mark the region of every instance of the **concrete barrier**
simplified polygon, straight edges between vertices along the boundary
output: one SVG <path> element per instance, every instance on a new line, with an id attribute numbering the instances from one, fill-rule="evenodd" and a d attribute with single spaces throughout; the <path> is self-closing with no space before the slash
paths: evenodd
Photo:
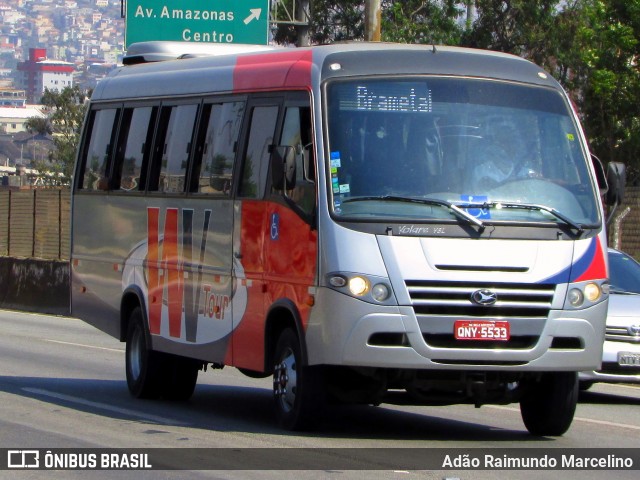
<path id="1" fill-rule="evenodd" d="M 0 308 L 58 315 L 70 315 L 70 270 L 68 261 L 57 261 L 26 258 L 0 257 Z"/>

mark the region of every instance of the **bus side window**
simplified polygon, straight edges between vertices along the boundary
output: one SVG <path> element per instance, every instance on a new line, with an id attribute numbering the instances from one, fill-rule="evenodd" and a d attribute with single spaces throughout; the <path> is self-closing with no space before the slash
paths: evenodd
<path id="1" fill-rule="evenodd" d="M 315 174 L 312 139 L 310 107 L 287 107 L 285 114 L 283 129 L 279 145 L 290 146 L 294 147 L 296 154 L 296 180 L 294 188 L 284 193 L 306 214 L 312 214 L 315 207 L 315 185 L 313 181 Z M 305 158 L 307 159 L 306 166 L 304 164 Z M 273 190 L 272 193 L 279 193 Z"/>
<path id="2" fill-rule="evenodd" d="M 253 108 L 250 124 L 249 138 L 245 155 L 239 193 L 242 197 L 263 198 L 267 176 L 269 170 L 270 148 L 273 142 L 278 115 L 279 110 L 279 106 L 258 106 Z"/>
<path id="3" fill-rule="evenodd" d="M 150 106 L 132 108 L 126 108 L 123 113 L 113 170 L 112 188 L 117 191 L 128 192 L 143 190 L 145 181 L 144 174 L 153 132 L 153 122 L 155 118 L 155 108 Z"/>
<path id="4" fill-rule="evenodd" d="M 185 189 L 185 180 L 192 142 L 194 129 L 199 106 L 195 104 L 162 107 L 154 149 L 150 180 L 148 190 L 166 193 L 182 193 Z"/>
<path id="5" fill-rule="evenodd" d="M 82 159 L 83 165 L 83 178 L 78 182 L 82 189 L 86 191 L 107 190 L 109 187 L 108 177 L 109 173 L 109 161 L 115 136 L 118 117 L 119 109 L 115 108 L 110 108 L 93 111 L 91 114 L 93 118 L 91 132 L 88 133 L 89 137 L 89 141 Z"/>
<path id="6" fill-rule="evenodd" d="M 202 120 L 194 158 L 194 166 L 190 191 L 199 193 L 217 195 L 230 195 L 236 146 L 244 112 L 244 102 L 239 101 L 219 104 L 204 104 Z"/>

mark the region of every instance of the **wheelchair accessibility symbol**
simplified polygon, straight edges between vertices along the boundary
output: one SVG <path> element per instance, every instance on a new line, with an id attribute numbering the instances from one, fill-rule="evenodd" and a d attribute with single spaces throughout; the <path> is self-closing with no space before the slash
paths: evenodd
<path id="1" fill-rule="evenodd" d="M 271 216 L 271 220 L 270 233 L 271 240 L 276 241 L 279 239 L 279 214 L 275 213 L 274 212 Z"/>
<path id="2" fill-rule="evenodd" d="M 480 206 L 478 207 L 469 207 L 465 209 L 469 214 L 481 220 L 491 218 L 490 210 L 487 208 L 483 208 Z M 461 195 L 461 200 L 470 204 L 480 204 L 485 203 L 489 200 L 487 196 L 483 196 Z"/>

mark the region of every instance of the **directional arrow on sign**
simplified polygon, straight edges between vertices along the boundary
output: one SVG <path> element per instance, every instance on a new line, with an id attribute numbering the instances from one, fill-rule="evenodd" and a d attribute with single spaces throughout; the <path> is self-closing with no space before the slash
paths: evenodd
<path id="1" fill-rule="evenodd" d="M 256 8 L 258 9 L 250 9 L 251 14 L 247 17 L 244 20 L 244 24 L 248 24 L 253 20 L 259 20 L 261 13 L 262 9 L 260 8 Z"/>

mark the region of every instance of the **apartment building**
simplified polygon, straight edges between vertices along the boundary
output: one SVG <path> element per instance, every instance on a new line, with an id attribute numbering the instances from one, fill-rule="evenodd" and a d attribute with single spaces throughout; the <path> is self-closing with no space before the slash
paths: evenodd
<path id="1" fill-rule="evenodd" d="M 75 65 L 69 62 L 58 60 L 51 60 L 47 58 L 46 48 L 29 48 L 29 59 L 23 62 L 18 63 L 17 69 L 20 74 L 18 88 L 25 89 L 26 95 L 27 103 L 34 104 L 39 102 L 46 89 L 56 91 L 60 91 L 67 87 L 73 86 L 73 73 L 75 70 Z"/>

